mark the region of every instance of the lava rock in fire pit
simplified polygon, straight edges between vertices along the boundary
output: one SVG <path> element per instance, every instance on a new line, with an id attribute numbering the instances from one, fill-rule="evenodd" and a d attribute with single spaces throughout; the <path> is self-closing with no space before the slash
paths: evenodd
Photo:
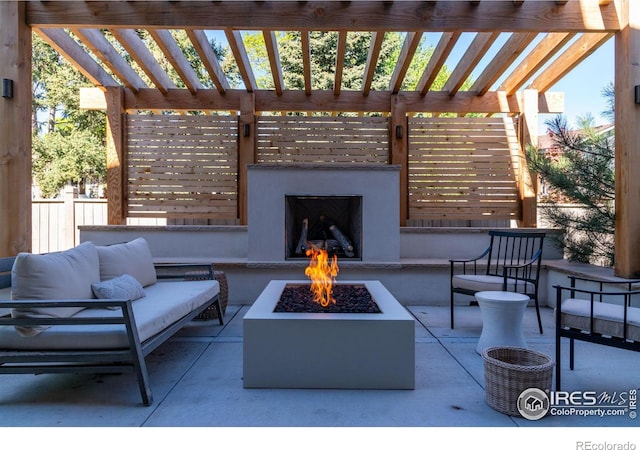
<path id="1" fill-rule="evenodd" d="M 333 297 L 337 302 L 326 307 L 322 307 L 319 303 L 313 301 L 313 295 L 310 291 L 309 285 L 286 285 L 276 306 L 273 312 L 316 313 L 381 313 L 379 308 L 364 285 L 345 285 L 339 284 L 333 286 Z"/>

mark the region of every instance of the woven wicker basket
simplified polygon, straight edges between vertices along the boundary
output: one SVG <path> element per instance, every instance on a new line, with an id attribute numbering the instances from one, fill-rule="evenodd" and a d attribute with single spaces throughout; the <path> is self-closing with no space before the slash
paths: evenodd
<path id="1" fill-rule="evenodd" d="M 219 291 L 220 305 L 222 310 L 223 316 L 226 312 L 228 301 L 228 284 L 225 272 L 221 271 L 214 271 L 214 275 L 215 279 L 219 282 L 220 292 Z M 216 306 L 212 305 L 195 317 L 195 320 L 204 320 L 202 321 L 217 319 L 218 315 L 215 307 Z"/>
<path id="2" fill-rule="evenodd" d="M 498 411 L 513 416 L 521 416 L 517 406 L 517 400 L 521 393 L 529 388 L 537 388 L 548 391 L 551 387 L 554 362 L 549 356 L 529 349 L 516 347 L 491 347 L 483 351 L 486 400 L 489 406 Z"/>

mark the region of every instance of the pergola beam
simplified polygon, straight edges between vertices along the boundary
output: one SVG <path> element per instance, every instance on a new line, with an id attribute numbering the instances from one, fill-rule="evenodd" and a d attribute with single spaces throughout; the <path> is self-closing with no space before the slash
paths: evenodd
<path id="1" fill-rule="evenodd" d="M 255 112 L 292 111 L 327 112 L 325 111 L 388 113 L 392 94 L 388 92 L 372 91 L 366 97 L 357 91 L 342 91 L 338 97 L 331 91 L 314 90 L 307 93 L 301 90 L 286 90 L 279 94 L 274 91 L 257 90 L 255 94 Z M 185 90 L 170 90 L 165 96 L 154 89 L 145 89 L 135 93 L 125 89 L 124 109 L 129 111 L 144 110 L 216 110 L 220 111 L 239 110 L 241 101 L 248 93 L 243 90 L 230 89 L 223 96 L 213 89 L 204 89 L 192 94 Z M 403 100 L 407 113 L 428 111 L 435 113 L 459 112 L 463 115 L 471 112 L 486 113 L 502 113 L 513 114 L 522 112 L 516 98 L 500 91 L 487 93 L 481 98 L 473 92 L 460 92 L 453 98 L 446 92 L 430 92 L 423 97 L 419 92 L 403 92 Z M 564 96 L 553 92 L 540 94 L 538 108 L 541 113 L 561 113 L 564 109 Z"/>
<path id="2" fill-rule="evenodd" d="M 314 2 L 268 1 L 263 2 L 239 1 L 208 2 L 205 9 L 200 1 L 169 2 L 165 1 L 87 2 L 29 1 L 27 7 L 27 24 L 36 27 L 51 27 L 68 26 L 110 28 L 114 27 L 135 28 L 170 28 L 223 29 L 232 24 L 235 29 L 242 30 L 273 29 L 282 30 L 333 31 L 387 31 L 410 32 L 447 31 L 492 32 L 498 28 L 514 32 L 546 32 L 550 21 L 554 23 L 558 32 L 602 31 L 607 32 L 619 30 L 621 25 L 620 12 L 613 2 L 603 5 L 601 0 L 573 0 L 561 5 L 551 1 L 527 1 L 516 7 L 511 2 L 497 1 L 483 1 L 470 8 L 466 2 L 382 1 L 360 1 L 350 2 L 320 1 Z"/>

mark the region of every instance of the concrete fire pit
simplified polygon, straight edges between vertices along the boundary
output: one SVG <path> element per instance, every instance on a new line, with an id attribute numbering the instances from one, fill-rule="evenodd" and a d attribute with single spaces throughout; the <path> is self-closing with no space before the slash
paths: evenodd
<path id="1" fill-rule="evenodd" d="M 287 284 L 301 285 L 300 281 L 275 280 L 270 282 L 243 318 L 243 384 L 245 388 L 331 388 L 354 389 L 415 389 L 415 326 L 413 318 L 379 281 L 353 281 L 336 283 L 364 285 L 380 308 L 381 313 L 273 313 L 274 308 Z"/>

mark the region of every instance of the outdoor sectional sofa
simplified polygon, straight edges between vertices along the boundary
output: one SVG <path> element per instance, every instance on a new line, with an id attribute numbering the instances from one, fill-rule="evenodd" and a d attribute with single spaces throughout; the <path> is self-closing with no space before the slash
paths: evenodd
<path id="1" fill-rule="evenodd" d="M 214 279 L 212 265 L 162 265 L 162 273 L 154 266 L 150 249 L 142 237 L 126 243 L 102 246 L 87 242 L 65 251 L 46 254 L 20 253 L 12 263 L 10 275 L 0 275 L 0 299 L 0 374 L 34 373 L 89 372 L 99 373 L 132 371 L 136 374 L 143 403 L 148 406 L 153 402 L 145 360 L 146 356 L 206 309 L 215 307 L 219 323 L 224 324 L 219 298 L 219 283 Z M 0 259 L 0 272 L 10 264 L 11 260 Z M 10 299 L 6 299 L 8 282 L 10 280 Z"/>

